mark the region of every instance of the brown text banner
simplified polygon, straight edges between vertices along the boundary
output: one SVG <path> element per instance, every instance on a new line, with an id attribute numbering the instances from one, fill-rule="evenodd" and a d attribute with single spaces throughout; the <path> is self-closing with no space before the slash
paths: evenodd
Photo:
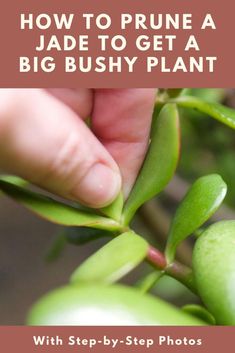
<path id="1" fill-rule="evenodd" d="M 234 351 L 234 339 L 235 327 L 153 327 L 155 326 L 133 327 L 50 327 L 0 326 L 0 348 L 1 352 L 10 353 L 21 351 L 25 353 L 40 352 L 44 352 L 48 353 L 53 352 L 63 353 L 74 352 L 92 352 L 96 353 L 117 352 L 123 353 L 136 352 L 142 353 L 147 352 L 151 353 L 156 352 L 163 353 L 167 352 L 176 353 L 191 353 L 189 352 L 207 353 L 211 352 L 218 353 L 225 351 L 229 353 Z"/>
<path id="2" fill-rule="evenodd" d="M 0 66 L 0 87 L 98 87 L 107 88 L 130 87 L 234 87 L 235 83 L 234 71 L 235 51 L 233 47 L 235 28 L 234 14 L 235 6 L 234 0 L 215 1 L 179 0 L 160 1 L 156 0 L 122 0 L 114 2 L 105 0 L 95 1 L 90 0 L 82 1 L 49 0 L 45 2 L 28 0 L 9 0 L 0 4 L 0 43 L 1 47 Z"/>

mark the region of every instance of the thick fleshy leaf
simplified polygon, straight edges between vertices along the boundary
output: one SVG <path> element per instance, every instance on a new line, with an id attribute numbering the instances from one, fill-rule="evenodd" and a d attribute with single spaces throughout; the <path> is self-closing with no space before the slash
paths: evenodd
<path id="1" fill-rule="evenodd" d="M 226 325 L 235 326 L 235 220 L 228 220 L 215 223 L 208 227 L 202 235 L 197 240 L 193 252 L 193 261 L 192 261 L 195 280 L 200 297 L 210 312 L 215 318 L 217 325 Z"/>
<path id="2" fill-rule="evenodd" d="M 54 200 L 50 198 L 31 191 L 25 189 L 4 181 L 0 181 L 0 189 L 6 194 L 24 206 L 38 215 L 54 223 L 69 226 L 83 226 L 101 229 L 114 230 L 118 229 L 119 227 L 118 223 L 110 219 L 91 213 L 79 210 L 74 207 L 70 206 Z"/>
<path id="3" fill-rule="evenodd" d="M 215 325 L 216 323 L 214 318 L 208 310 L 201 306 L 196 304 L 189 304 L 182 307 L 182 310 L 206 322 L 210 325 Z"/>
<path id="4" fill-rule="evenodd" d="M 191 96 L 196 97 L 203 100 L 207 102 L 220 103 L 223 101 L 226 95 L 226 89 L 222 88 L 188 88 L 184 90 L 183 95 L 186 96 Z"/>
<path id="5" fill-rule="evenodd" d="M 101 209 L 101 212 L 105 215 L 119 222 L 120 221 L 123 207 L 123 202 L 124 202 L 122 193 L 119 193 L 118 197 L 109 205 Z"/>
<path id="6" fill-rule="evenodd" d="M 0 175 L 0 180 L 1 180 L 12 183 L 13 184 L 19 186 L 25 186 L 29 183 L 27 181 L 19 177 L 12 175 Z M 0 189 L 0 195 L 4 193 L 1 190 Z"/>
<path id="7" fill-rule="evenodd" d="M 106 286 L 90 284 L 88 285 L 72 285 L 57 289 L 47 294 L 35 304 L 28 315 L 27 325 L 44 325 L 48 326 L 53 325 L 82 326 L 86 325 L 91 326 L 138 325 L 163 325 L 206 326 L 207 323 L 186 313 L 170 304 L 150 295 L 144 295 L 136 289 L 119 285 Z"/>
<path id="8" fill-rule="evenodd" d="M 89 258 L 75 270 L 71 277 L 71 283 L 92 282 L 112 283 L 118 280 L 134 269 L 137 265 L 143 261 L 147 254 L 148 248 L 148 244 L 144 239 L 133 232 L 129 231 L 120 235 L 108 243 Z"/>
<path id="9" fill-rule="evenodd" d="M 185 88 L 174 88 L 172 89 L 167 89 L 167 92 L 168 96 L 174 98 L 179 96 L 183 93 L 184 89 Z"/>
<path id="10" fill-rule="evenodd" d="M 140 280 L 136 283 L 136 287 L 138 287 L 141 292 L 141 293 L 145 293 L 151 290 L 157 283 L 162 277 L 164 275 L 164 271 L 156 270 L 155 270 Z"/>
<path id="11" fill-rule="evenodd" d="M 179 151 L 179 127 L 178 112 L 176 106 L 173 104 L 166 104 L 160 112 L 153 127 L 151 138 L 151 142 L 144 162 L 138 177 L 124 208 L 123 214 L 124 224 L 128 224 L 138 208 L 144 203 L 162 191 L 173 176 L 178 161 Z"/>
<path id="12" fill-rule="evenodd" d="M 222 105 L 218 103 L 208 102 L 198 98 L 190 96 L 181 96 L 171 100 L 170 101 L 177 103 L 178 106 L 195 109 L 200 112 L 208 115 L 214 118 L 224 124 L 234 129 L 235 129 L 235 110 L 232 109 L 228 107 Z"/>
<path id="13" fill-rule="evenodd" d="M 220 175 L 212 174 L 200 178 L 191 186 L 179 206 L 172 221 L 169 233 L 166 250 L 166 257 L 168 262 L 173 262 L 177 247 L 181 242 L 191 234 L 205 222 L 209 219 L 212 214 L 216 211 L 222 202 L 227 192 L 227 187 Z"/>

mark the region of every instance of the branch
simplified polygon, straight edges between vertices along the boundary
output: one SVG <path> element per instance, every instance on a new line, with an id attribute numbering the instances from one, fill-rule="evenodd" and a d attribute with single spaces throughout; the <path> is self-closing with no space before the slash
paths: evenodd
<path id="1" fill-rule="evenodd" d="M 172 264 L 168 265 L 165 257 L 163 253 L 162 253 L 157 249 L 151 246 L 150 247 L 147 255 L 147 259 L 149 263 L 159 270 L 164 271 L 164 273 L 176 279 L 186 286 L 188 288 L 194 293 L 197 294 L 197 290 L 193 279 L 193 274 L 191 269 L 177 261 L 174 261 Z"/>

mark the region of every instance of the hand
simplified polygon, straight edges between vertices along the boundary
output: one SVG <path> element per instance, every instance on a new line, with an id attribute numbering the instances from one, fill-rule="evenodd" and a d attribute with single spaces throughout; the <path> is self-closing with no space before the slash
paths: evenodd
<path id="1" fill-rule="evenodd" d="M 143 160 L 147 147 L 155 96 L 155 89 L 100 89 L 95 91 L 86 89 L 53 89 L 49 90 L 37 89 L 0 89 L 0 169 L 5 172 L 18 175 L 37 185 L 63 197 L 79 201 L 92 207 L 101 207 L 111 202 L 117 195 L 122 185 L 126 198 L 131 189 Z M 92 132 L 84 121 L 88 116 L 92 116 Z"/>

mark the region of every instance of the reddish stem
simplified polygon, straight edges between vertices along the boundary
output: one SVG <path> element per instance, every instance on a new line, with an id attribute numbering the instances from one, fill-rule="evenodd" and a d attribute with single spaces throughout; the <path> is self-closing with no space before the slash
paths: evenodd
<path id="1" fill-rule="evenodd" d="M 157 249 L 151 246 L 150 246 L 148 251 L 147 258 L 148 262 L 153 265 L 153 266 L 159 270 L 163 270 L 166 274 L 176 279 L 182 283 L 186 286 L 192 291 L 197 295 L 197 291 L 194 283 L 192 270 L 188 267 L 176 261 L 175 261 L 171 264 L 167 264 L 166 258 L 165 257 L 163 253 L 162 253 Z"/>
<path id="2" fill-rule="evenodd" d="M 147 256 L 148 261 L 156 267 L 161 270 L 164 270 L 166 268 L 167 264 L 165 257 L 160 251 L 155 248 L 151 246 L 150 245 Z"/>

